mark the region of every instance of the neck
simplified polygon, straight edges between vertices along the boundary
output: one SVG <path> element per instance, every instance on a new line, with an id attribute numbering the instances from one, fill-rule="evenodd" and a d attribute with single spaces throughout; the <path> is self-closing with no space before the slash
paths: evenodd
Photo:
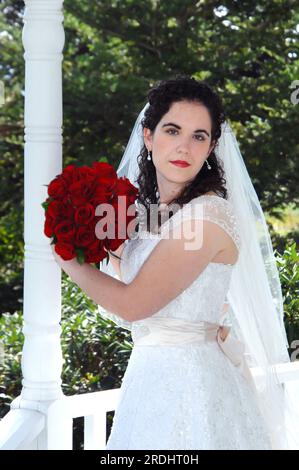
<path id="1" fill-rule="evenodd" d="M 158 196 L 157 201 L 159 206 L 162 204 L 170 204 L 170 202 L 180 194 L 183 188 L 183 184 L 173 183 L 168 181 L 163 178 L 161 178 L 161 175 L 157 174 Z"/>

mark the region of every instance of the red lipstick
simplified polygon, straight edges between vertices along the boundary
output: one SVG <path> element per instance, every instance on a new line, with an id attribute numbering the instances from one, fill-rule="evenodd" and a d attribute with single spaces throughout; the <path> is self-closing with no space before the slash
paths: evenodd
<path id="1" fill-rule="evenodd" d="M 191 165 L 185 161 L 179 160 L 175 160 L 177 161 L 171 161 L 171 163 L 179 167 L 187 167 Z"/>

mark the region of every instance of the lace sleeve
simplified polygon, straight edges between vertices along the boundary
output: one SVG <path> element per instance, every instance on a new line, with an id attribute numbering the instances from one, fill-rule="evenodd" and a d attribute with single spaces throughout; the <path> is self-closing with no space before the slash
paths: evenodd
<path id="1" fill-rule="evenodd" d="M 241 247 L 241 242 L 237 220 L 233 210 L 233 207 L 229 201 L 220 197 L 216 196 L 205 196 L 203 204 L 203 213 L 204 219 L 215 223 L 219 225 L 232 239 L 237 247 L 239 252 Z"/>
<path id="2" fill-rule="evenodd" d="M 169 229 L 173 229 L 185 220 L 196 219 L 207 220 L 217 224 L 231 237 L 237 247 L 238 251 L 240 251 L 241 245 L 240 237 L 237 220 L 230 202 L 218 196 L 204 195 L 193 199 L 181 209 L 175 212 L 175 213 L 169 220 L 165 228 L 167 233 Z"/>

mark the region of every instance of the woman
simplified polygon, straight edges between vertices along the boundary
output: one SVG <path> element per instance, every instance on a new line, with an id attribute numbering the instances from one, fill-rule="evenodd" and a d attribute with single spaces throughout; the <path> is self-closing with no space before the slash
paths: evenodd
<path id="1" fill-rule="evenodd" d="M 287 448 L 280 436 L 283 419 L 279 403 L 283 393 L 282 387 L 273 380 L 272 360 L 289 361 L 284 333 L 279 315 L 273 316 L 273 297 L 267 298 L 267 290 L 259 291 L 265 281 L 263 260 L 258 242 L 254 244 L 256 234 L 255 219 L 251 213 L 251 220 L 243 219 L 250 204 L 246 201 L 245 180 L 235 160 L 229 169 L 230 157 L 224 162 L 215 153 L 224 129 L 224 112 L 220 99 L 207 84 L 183 76 L 158 83 L 148 94 L 149 105 L 142 110 L 143 146 L 138 142 L 136 124 L 117 174 L 125 174 L 139 187 L 140 195 L 138 201 L 147 218 L 140 218 L 137 237 L 131 239 L 112 255 L 121 255 L 121 261 L 116 257 L 111 258 L 117 278 L 106 268 L 100 272 L 88 265 L 81 266 L 75 261 L 64 262 L 55 254 L 56 261 L 84 291 L 106 311 L 106 315 L 120 325 L 131 330 L 134 346 L 122 384 L 120 397 L 106 449 L 150 449 L 154 450 L 187 449 L 262 449 Z M 249 370 L 242 345 L 234 336 L 245 342 L 252 364 L 262 368 L 264 381 L 260 390 Z M 151 203 L 172 210 L 172 216 L 166 220 L 152 220 Z M 227 296 L 234 308 L 231 312 L 231 330 L 223 326 L 223 305 Z M 248 273 L 252 260 L 260 270 L 260 278 L 252 279 L 254 272 Z M 267 326 L 272 328 L 273 338 L 263 332 Z M 132 152 L 132 145 L 139 147 L 139 153 Z M 274 356 L 271 349 L 274 343 L 276 348 Z"/>

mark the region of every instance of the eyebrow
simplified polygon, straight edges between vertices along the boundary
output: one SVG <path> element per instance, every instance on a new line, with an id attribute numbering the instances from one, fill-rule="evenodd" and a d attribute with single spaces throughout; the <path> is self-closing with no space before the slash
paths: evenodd
<path id="1" fill-rule="evenodd" d="M 176 127 L 177 129 L 181 129 L 181 126 L 178 125 L 174 123 L 170 122 L 163 124 L 162 127 L 163 129 L 163 127 L 170 126 L 170 125 Z M 194 131 L 196 133 L 201 132 L 205 133 L 209 138 L 209 133 L 204 129 L 198 129 Z"/>

